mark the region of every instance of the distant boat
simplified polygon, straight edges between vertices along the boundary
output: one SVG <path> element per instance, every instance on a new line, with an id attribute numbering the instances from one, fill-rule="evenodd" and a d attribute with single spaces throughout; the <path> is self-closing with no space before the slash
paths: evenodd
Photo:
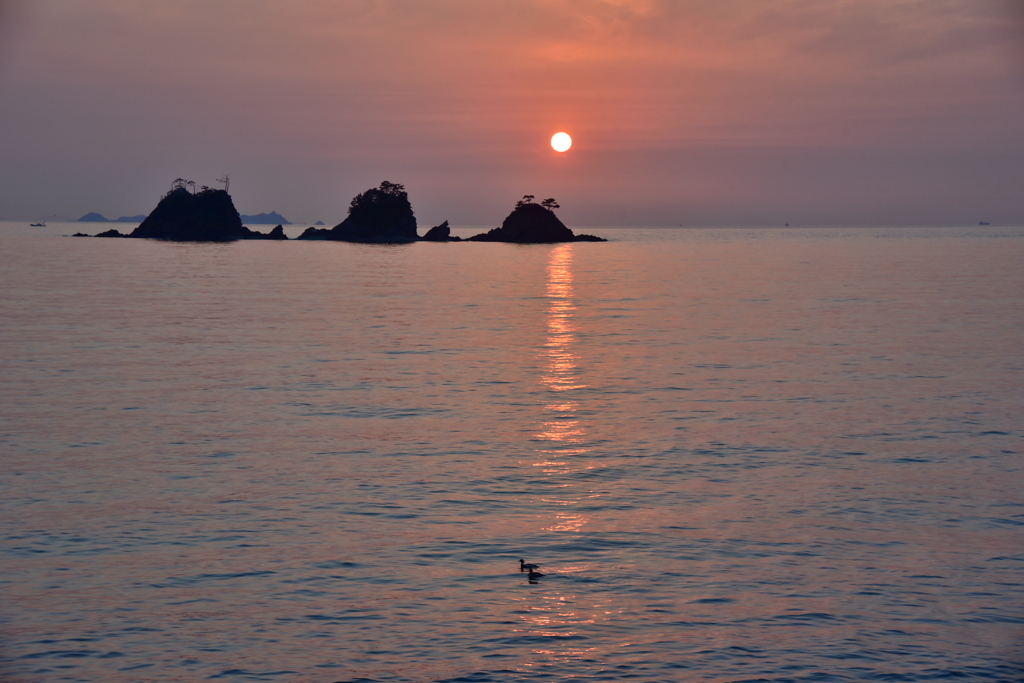
<path id="1" fill-rule="evenodd" d="M 45 221 L 41 221 L 43 222 L 35 223 L 31 223 L 30 226 L 33 227 L 45 227 Z"/>
<path id="2" fill-rule="evenodd" d="M 986 226 L 991 224 L 988 222 L 983 221 L 979 221 L 979 225 L 982 226 Z"/>

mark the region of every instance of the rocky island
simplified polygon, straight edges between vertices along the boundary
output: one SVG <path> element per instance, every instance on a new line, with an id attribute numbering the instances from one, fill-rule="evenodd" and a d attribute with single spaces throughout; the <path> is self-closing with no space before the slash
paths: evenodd
<path id="1" fill-rule="evenodd" d="M 383 181 L 378 188 L 372 188 L 356 196 L 350 203 L 349 216 L 341 223 L 330 229 L 309 228 L 297 239 L 384 243 L 404 243 L 416 241 L 446 242 L 463 240 L 452 235 L 447 221 L 432 228 L 422 238 L 417 234 L 416 220 L 403 185 Z M 554 212 L 559 206 L 552 197 L 536 204 L 533 195 L 526 195 L 518 203 L 500 227 L 471 237 L 465 241 L 526 243 L 554 243 L 580 241 L 607 241 L 602 238 L 590 235 L 576 235 L 558 219 Z"/>
<path id="2" fill-rule="evenodd" d="M 223 242 L 248 239 L 288 240 L 280 223 L 268 235 L 246 228 L 227 191 L 203 187 L 196 191 L 194 182 L 177 179 L 155 209 L 127 236 L 114 229 L 99 233 L 96 237 L 129 237 L 176 241 Z M 452 236 L 447 220 L 432 228 L 422 237 L 418 236 L 415 216 L 403 185 L 384 181 L 376 188 L 371 188 L 351 199 L 346 219 L 331 229 L 310 227 L 296 239 L 373 243 L 448 242 L 463 241 L 460 237 Z M 552 197 L 535 204 L 533 195 L 525 195 L 499 227 L 471 237 L 464 241 L 535 244 L 607 240 L 591 235 L 577 235 L 560 221 L 553 211 L 559 206 Z M 273 217 L 284 219 L 274 212 Z M 78 232 L 75 236 L 88 236 Z M 82 220 L 94 215 L 89 213 Z"/>
<path id="3" fill-rule="evenodd" d="M 278 225 L 268 235 L 244 227 L 231 199 L 226 191 L 203 187 L 197 192 L 190 192 L 187 188 L 188 182 L 179 179 L 140 225 L 127 236 L 114 229 L 99 233 L 96 237 L 116 237 L 145 238 L 175 241 L 220 242 L 248 239 L 286 240 L 282 225 Z"/>
<path id="4" fill-rule="evenodd" d="M 559 207 L 553 198 L 545 199 L 539 204 L 533 203 L 534 195 L 526 195 L 518 202 L 513 210 L 505 219 L 501 227 L 469 237 L 467 241 L 507 242 L 524 244 L 535 243 L 554 243 L 580 241 L 608 241 L 602 238 L 586 234 L 576 235 L 557 218 L 553 209 Z"/>
<path id="5" fill-rule="evenodd" d="M 331 229 L 310 227 L 296 239 L 305 240 L 321 240 L 375 243 L 404 243 L 418 240 L 416 221 L 404 185 L 383 181 L 378 188 L 368 189 L 351 200 L 347 218 Z"/>

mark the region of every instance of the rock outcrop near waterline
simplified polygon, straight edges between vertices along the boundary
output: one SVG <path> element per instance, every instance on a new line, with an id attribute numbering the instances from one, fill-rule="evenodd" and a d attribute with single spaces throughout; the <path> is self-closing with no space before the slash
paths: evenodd
<path id="1" fill-rule="evenodd" d="M 260 233 L 256 233 L 260 237 L 250 237 L 250 239 L 282 240 L 287 240 L 288 238 L 284 233 L 283 226 L 279 224 L 272 229 L 270 233 L 264 235 Z"/>
<path id="2" fill-rule="evenodd" d="M 468 241 L 503 242 L 518 243 L 554 243 L 580 241 L 607 241 L 602 238 L 590 235 L 576 235 L 557 218 L 554 211 L 539 204 L 520 202 L 504 221 L 501 227 L 468 238 Z"/>
<path id="3" fill-rule="evenodd" d="M 448 221 L 446 220 L 442 224 L 432 227 L 420 240 L 425 241 L 443 242 L 452 241 L 461 241 L 461 238 L 457 236 L 451 236 Z"/>
<path id="4" fill-rule="evenodd" d="M 323 240 L 374 243 L 404 243 L 418 240 L 416 220 L 403 185 L 383 181 L 378 188 L 372 188 L 356 196 L 350 203 L 348 218 L 330 229 L 309 228 L 297 239 L 308 240 Z"/>

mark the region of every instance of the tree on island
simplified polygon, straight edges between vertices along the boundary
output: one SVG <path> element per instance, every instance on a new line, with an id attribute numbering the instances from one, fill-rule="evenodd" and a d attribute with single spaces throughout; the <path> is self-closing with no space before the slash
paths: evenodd
<path id="1" fill-rule="evenodd" d="M 535 197 L 534 195 L 524 195 L 522 199 L 515 204 L 515 209 L 519 209 L 532 204 Z M 540 204 L 543 208 L 553 211 L 553 209 L 560 208 L 560 206 L 554 198 L 548 198 L 543 200 Z"/>
<path id="2" fill-rule="evenodd" d="M 195 181 L 182 178 L 176 178 L 172 183 L 171 190 L 168 195 L 176 190 L 181 189 L 187 190 L 191 186 L 191 194 L 196 195 L 196 183 Z"/>
<path id="3" fill-rule="evenodd" d="M 524 195 L 522 199 L 516 203 L 515 208 L 516 209 L 522 208 L 524 206 L 532 203 L 535 197 L 534 195 Z"/>
<path id="4" fill-rule="evenodd" d="M 355 196 L 350 203 L 350 207 L 355 208 L 368 203 L 376 203 L 381 202 L 383 197 L 388 196 L 403 198 L 407 198 L 407 194 L 404 185 L 386 181 L 382 181 L 379 188 L 372 188 Z"/>

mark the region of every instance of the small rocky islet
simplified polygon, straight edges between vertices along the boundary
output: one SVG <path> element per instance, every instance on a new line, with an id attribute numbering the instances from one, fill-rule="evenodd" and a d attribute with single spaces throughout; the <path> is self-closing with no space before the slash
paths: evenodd
<path id="1" fill-rule="evenodd" d="M 430 229 L 422 236 L 418 236 L 416 220 L 404 185 L 384 181 L 379 186 L 359 194 L 352 199 L 346 219 L 332 228 L 310 227 L 296 239 L 368 243 L 451 242 L 459 241 L 502 242 L 525 244 L 607 240 L 591 235 L 577 235 L 560 221 L 553 211 L 559 207 L 552 198 L 536 204 L 532 195 L 525 195 L 498 228 L 464 239 L 452 235 L 447 221 Z M 207 188 L 191 193 L 183 183 L 176 183 L 138 227 L 127 235 L 113 228 L 94 236 L 99 237 L 147 238 L 173 241 L 224 242 L 239 240 L 288 240 L 281 225 L 277 225 L 268 234 L 245 228 L 227 190 Z M 75 236 L 88 236 L 78 232 Z"/>

